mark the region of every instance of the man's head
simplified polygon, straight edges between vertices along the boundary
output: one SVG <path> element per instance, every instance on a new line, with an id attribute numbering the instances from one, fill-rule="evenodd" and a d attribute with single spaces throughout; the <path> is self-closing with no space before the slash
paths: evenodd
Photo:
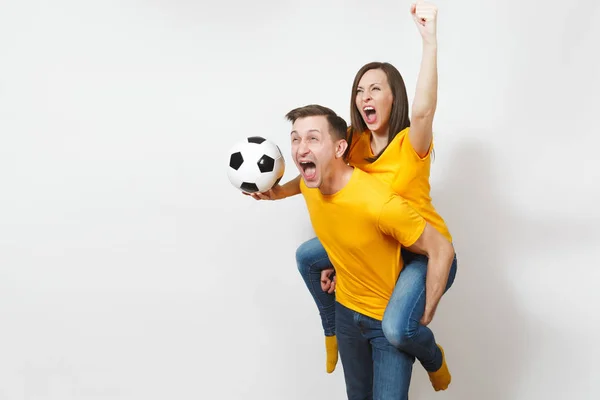
<path id="1" fill-rule="evenodd" d="M 335 180 L 335 174 L 342 167 L 346 165 L 344 159 L 347 148 L 346 136 L 347 130 L 347 125 L 344 119 L 340 117 L 330 109 L 319 105 L 309 105 L 292 110 L 286 114 L 286 118 L 292 122 L 291 143 L 292 157 L 304 180 L 307 187 L 314 188 L 320 188 L 322 184 Z"/>

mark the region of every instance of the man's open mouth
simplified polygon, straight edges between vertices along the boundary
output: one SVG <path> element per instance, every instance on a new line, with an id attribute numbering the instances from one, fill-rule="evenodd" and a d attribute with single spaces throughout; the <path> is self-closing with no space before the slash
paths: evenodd
<path id="1" fill-rule="evenodd" d="M 311 179 L 315 177 L 316 173 L 316 164 L 310 161 L 301 161 L 299 164 L 302 169 L 304 177 L 308 179 Z"/>

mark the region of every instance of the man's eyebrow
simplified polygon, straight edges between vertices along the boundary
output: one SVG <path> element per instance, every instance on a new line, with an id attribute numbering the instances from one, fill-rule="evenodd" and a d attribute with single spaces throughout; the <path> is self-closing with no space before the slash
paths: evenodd
<path id="1" fill-rule="evenodd" d="M 316 129 L 311 129 L 307 131 L 310 132 L 316 132 L 321 133 L 320 130 Z M 298 134 L 299 133 L 295 130 L 292 130 L 290 134 L 294 134 L 294 133 Z"/>

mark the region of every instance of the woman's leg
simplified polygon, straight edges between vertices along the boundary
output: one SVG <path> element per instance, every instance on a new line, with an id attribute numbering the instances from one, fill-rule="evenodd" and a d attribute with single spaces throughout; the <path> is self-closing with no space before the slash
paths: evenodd
<path id="1" fill-rule="evenodd" d="M 427 327 L 420 324 L 420 320 L 424 312 L 425 306 L 425 286 L 427 270 L 427 257 L 403 250 L 402 254 L 405 265 L 399 276 L 396 286 L 384 314 L 382 325 L 385 336 L 392 345 L 403 351 L 416 357 L 428 372 L 436 390 L 445 389 L 449 383 L 450 377 L 447 371 L 442 349 L 437 345 L 433 332 Z M 456 275 L 457 261 L 455 256 L 449 275 L 445 292 L 452 286 Z M 445 372 L 442 377 L 432 374 L 439 371 Z"/>
<path id="2" fill-rule="evenodd" d="M 338 360 L 338 356 L 337 341 L 335 335 L 335 295 L 326 292 L 322 290 L 320 281 L 321 275 L 321 271 L 329 268 L 333 268 L 325 250 L 317 237 L 303 243 L 299 246 L 296 252 L 296 260 L 298 269 L 308 289 L 314 300 L 320 315 L 325 336 L 325 340 L 327 356 L 326 369 L 328 373 L 333 372 Z"/>

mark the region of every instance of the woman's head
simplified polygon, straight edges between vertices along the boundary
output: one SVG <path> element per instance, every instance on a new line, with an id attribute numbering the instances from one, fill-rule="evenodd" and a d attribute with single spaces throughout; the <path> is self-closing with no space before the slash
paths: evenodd
<path id="1" fill-rule="evenodd" d="M 351 121 L 353 133 L 361 133 L 368 130 L 379 135 L 387 135 L 389 142 L 401 131 L 410 126 L 408 98 L 404 81 L 399 71 L 389 63 L 381 62 L 372 62 L 363 66 L 356 74 L 352 88 L 351 111 Z"/>

